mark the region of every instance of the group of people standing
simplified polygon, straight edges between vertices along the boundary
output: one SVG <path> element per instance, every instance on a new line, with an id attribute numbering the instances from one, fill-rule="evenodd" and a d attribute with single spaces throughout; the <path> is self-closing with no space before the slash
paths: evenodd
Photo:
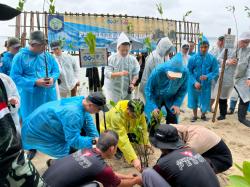
<path id="1" fill-rule="evenodd" d="M 141 80 L 140 89 L 143 99 L 134 99 L 132 94 L 138 84 L 140 66 L 136 58 L 130 54 L 131 43 L 126 34 L 121 33 L 117 43 L 117 52 L 109 57 L 109 63 L 105 69 L 104 94 L 97 92 L 90 93 L 88 97 L 76 96 L 77 88 L 79 84 L 79 66 L 70 55 L 63 53 L 59 41 L 52 42 L 50 46 L 54 56 L 45 51 L 47 41 L 44 34 L 40 31 L 35 31 L 30 34 L 29 46 L 22 49 L 19 40 L 15 38 L 10 38 L 7 43 L 8 50 L 1 59 L 0 86 L 1 90 L 0 109 L 0 121 L 7 125 L 2 127 L 1 138 L 0 166 L 5 170 L 0 172 L 0 186 L 83 186 L 95 180 L 100 182 L 105 186 L 132 186 L 136 184 L 147 186 L 190 186 L 218 187 L 219 183 L 215 174 L 225 171 L 232 166 L 232 154 L 222 139 L 212 132 L 203 127 L 183 126 L 168 124 L 178 124 L 178 119 L 185 96 L 188 92 L 188 107 L 193 109 L 193 122 L 198 119 L 197 109 L 201 109 L 201 119 L 207 121 L 206 114 L 210 109 L 211 104 L 212 82 L 214 80 L 214 91 L 216 88 L 221 57 L 216 57 L 208 53 L 209 43 L 205 37 L 200 39 L 197 53 L 193 52 L 195 44 L 191 42 L 182 44 L 181 52 L 172 55 L 175 51 L 174 46 L 167 36 L 160 39 L 156 48 L 147 58 Z M 239 112 L 239 121 L 249 127 L 249 122 L 246 118 L 250 97 L 250 55 L 248 46 L 250 42 L 250 33 L 246 32 L 241 35 L 238 48 L 229 56 L 227 63 L 229 67 L 225 74 L 235 72 L 234 82 L 233 86 L 240 97 Z M 133 146 L 134 141 L 148 149 L 152 149 L 152 145 L 161 150 L 162 154 L 153 169 L 143 168 Z M 123 175 L 115 172 L 104 160 L 112 158 L 117 152 L 117 148 L 122 153 L 128 163 L 133 165 L 143 175 Z M 48 169 L 41 178 L 30 161 L 35 155 L 36 150 L 56 158 L 47 162 Z M 165 109 L 166 123 L 158 126 L 150 126 L 149 121 L 153 118 L 158 116 L 163 106 Z M 99 113 L 100 111 L 107 112 L 101 123 L 101 135 L 97 130 L 91 114 Z M 136 125 L 141 125 L 142 140 L 138 141 L 134 138 Z M 224 118 L 225 98 L 220 98 L 220 105 L 221 114 L 220 119 Z M 108 100 L 112 100 L 115 104 L 110 110 L 107 106 Z M 28 160 L 22 148 L 29 151 Z M 0 8 L 10 8 L 1 4 Z M 21 135 L 22 147 L 20 141 L 19 135 Z M 23 125 L 20 129 L 20 120 Z M 144 106 L 143 98 L 146 102 Z"/>
<path id="2" fill-rule="evenodd" d="M 193 116 L 191 120 L 194 123 L 198 118 L 198 107 L 201 111 L 201 120 L 208 121 L 206 115 L 209 111 L 213 112 L 213 105 L 217 95 L 219 85 L 218 81 L 225 50 L 224 47 L 224 36 L 219 37 L 216 46 L 209 50 L 210 46 L 209 41 L 203 36 L 200 40 L 198 46 L 198 52 L 194 53 L 195 42 L 185 42 L 182 44 L 181 51 L 177 53 L 173 56 L 172 54 L 175 50 L 174 45 L 167 37 L 160 39 L 155 50 L 149 54 L 146 60 L 145 65 L 140 84 L 140 91 L 142 96 L 146 102 L 145 111 L 148 121 L 150 121 L 151 115 L 159 113 L 163 105 L 166 109 L 166 119 L 167 123 L 178 123 L 177 117 L 180 112 L 180 108 L 187 93 L 188 96 L 188 107 L 193 110 Z M 241 33 L 236 49 L 230 49 L 227 58 L 222 87 L 222 92 L 219 99 L 220 115 L 217 119 L 224 120 L 228 111 L 227 101 L 231 95 L 234 89 L 240 99 L 238 117 L 239 121 L 245 125 L 250 127 L 249 122 L 246 118 L 250 98 L 249 87 L 249 43 L 250 39 L 249 32 Z M 105 70 L 105 77 L 104 92 L 108 100 L 112 100 L 116 102 L 120 100 L 131 98 L 131 92 L 128 91 L 134 90 L 136 81 L 138 79 L 139 69 L 138 64 L 133 56 L 129 54 L 129 46 L 130 48 L 129 38 L 123 34 L 118 40 L 118 52 L 109 58 L 109 65 Z"/>

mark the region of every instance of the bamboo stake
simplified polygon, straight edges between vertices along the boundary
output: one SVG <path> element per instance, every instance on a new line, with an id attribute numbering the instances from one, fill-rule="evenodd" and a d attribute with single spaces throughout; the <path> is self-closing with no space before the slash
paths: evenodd
<path id="1" fill-rule="evenodd" d="M 223 81 L 225 66 L 228 54 L 228 49 L 225 49 L 223 61 L 222 65 L 221 72 L 219 79 L 219 85 L 217 94 L 215 107 L 213 116 L 212 121 L 214 124 L 215 120 L 218 106 L 221 93 L 221 92 Z M 231 28 L 228 29 L 228 34 L 231 34 Z"/>

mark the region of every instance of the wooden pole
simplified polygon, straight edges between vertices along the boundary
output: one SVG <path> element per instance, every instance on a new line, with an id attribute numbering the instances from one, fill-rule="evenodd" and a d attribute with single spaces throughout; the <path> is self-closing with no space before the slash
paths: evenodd
<path id="1" fill-rule="evenodd" d="M 26 26 L 27 26 L 26 22 L 27 16 L 27 12 L 24 12 L 24 30 L 21 37 L 21 43 L 22 47 L 25 47 L 26 43 L 26 34 L 27 36 L 26 30 Z"/>
<path id="2" fill-rule="evenodd" d="M 179 23 L 179 46 L 181 50 L 182 35 L 182 34 L 181 31 L 182 33 L 181 25 L 182 27 L 181 22 L 180 20 Z M 178 50 L 178 49 L 177 48 L 177 50 Z"/>
<path id="3" fill-rule="evenodd" d="M 30 32 L 33 32 L 34 30 L 34 14 L 32 11 L 30 14 Z"/>
<path id="4" fill-rule="evenodd" d="M 40 29 L 40 19 L 39 12 L 36 12 L 37 20 L 37 27 L 39 31 Z"/>
<path id="5" fill-rule="evenodd" d="M 228 54 L 228 49 L 225 49 L 223 61 L 221 69 L 221 73 L 219 79 L 219 83 L 218 90 L 217 94 L 215 107 L 213 116 L 212 121 L 214 124 L 215 120 L 217 111 L 220 97 L 221 93 L 222 86 L 223 82 L 223 78 L 224 74 L 225 66 Z M 228 29 L 228 34 L 231 34 L 231 28 Z"/>
<path id="6" fill-rule="evenodd" d="M 15 35 L 16 38 L 20 38 L 20 31 L 21 33 L 20 29 L 21 23 L 20 24 L 21 20 L 21 15 L 18 15 L 16 18 L 16 22 Z"/>

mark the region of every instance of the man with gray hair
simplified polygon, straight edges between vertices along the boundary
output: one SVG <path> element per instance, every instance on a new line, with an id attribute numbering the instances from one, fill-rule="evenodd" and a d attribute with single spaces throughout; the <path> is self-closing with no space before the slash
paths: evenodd
<path id="1" fill-rule="evenodd" d="M 76 186 L 85 186 L 86 184 L 93 183 L 92 181 L 97 181 L 101 183 L 104 187 L 108 187 L 110 186 L 114 187 L 121 186 L 132 186 L 137 184 L 140 185 L 141 183 L 141 179 L 139 176 L 127 175 L 119 174 L 114 172 L 111 167 L 106 164 L 105 159 L 111 159 L 115 155 L 119 138 L 117 133 L 110 130 L 105 130 L 100 136 L 96 145 L 96 148 L 90 149 L 83 149 L 68 156 L 58 160 L 53 161 L 51 165 L 48 169 L 44 174 L 43 177 L 46 182 L 49 186 L 54 187 L 61 186 L 59 187 Z M 93 144 L 96 143 L 94 139 Z"/>

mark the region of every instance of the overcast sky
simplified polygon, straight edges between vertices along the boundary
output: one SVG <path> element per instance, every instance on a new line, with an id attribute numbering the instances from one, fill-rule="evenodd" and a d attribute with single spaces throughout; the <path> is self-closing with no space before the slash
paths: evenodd
<path id="1" fill-rule="evenodd" d="M 205 1 L 199 0 L 56 0 L 56 11 L 63 12 L 94 13 L 98 13 L 123 14 L 143 16 L 160 17 L 157 11 L 155 4 L 157 2 L 162 2 L 164 10 L 164 18 L 181 20 L 185 12 L 192 9 L 193 13 L 186 19 L 189 21 L 199 22 L 201 30 L 206 36 L 217 36 L 226 33 L 228 27 L 231 27 L 233 32 L 235 32 L 232 14 L 226 10 L 225 6 L 235 5 L 236 9 L 236 14 L 238 22 L 239 32 L 250 30 L 250 18 L 247 18 L 247 14 L 244 10 L 244 6 L 250 6 L 250 0 L 209 0 Z M 43 7 L 43 0 L 27 0 L 24 9 L 27 11 L 42 11 Z M 9 27 L 9 25 L 14 24 L 14 20 L 0 23 L 0 36 L 9 36 L 14 35 L 14 27 Z M 1 3 L 7 4 L 13 7 L 17 6 L 19 0 L 0 0 Z M 48 0 L 46 0 L 46 8 L 48 11 Z"/>

